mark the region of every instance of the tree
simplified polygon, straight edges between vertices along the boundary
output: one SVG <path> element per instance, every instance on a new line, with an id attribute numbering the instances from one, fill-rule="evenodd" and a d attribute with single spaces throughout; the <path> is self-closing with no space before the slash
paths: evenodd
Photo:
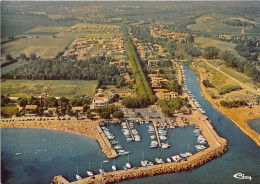
<path id="1" fill-rule="evenodd" d="M 96 116 L 93 114 L 87 114 L 87 118 L 92 119 Z"/>
<path id="2" fill-rule="evenodd" d="M 205 48 L 203 53 L 203 57 L 207 59 L 216 59 L 219 55 L 220 49 L 217 48 L 212 46 L 209 46 Z"/>
<path id="3" fill-rule="evenodd" d="M 36 54 L 35 53 L 31 53 L 30 55 L 30 59 L 33 60 L 37 59 L 36 58 Z"/>
<path id="4" fill-rule="evenodd" d="M 102 116 L 100 117 L 106 119 L 110 118 L 110 113 L 108 112 L 101 112 L 100 116 Z"/>
<path id="5" fill-rule="evenodd" d="M 6 60 L 12 61 L 13 59 L 11 55 L 12 54 L 7 54 L 6 56 Z"/>
<path id="6" fill-rule="evenodd" d="M 6 98 L 2 98 L 1 101 L 1 105 L 2 107 L 11 102 L 10 101 L 10 100 L 7 96 Z"/>
<path id="7" fill-rule="evenodd" d="M 58 105 L 58 101 L 54 98 L 56 97 L 47 97 L 45 101 L 45 106 L 57 107 Z"/>
<path id="8" fill-rule="evenodd" d="M 119 109 L 113 104 L 110 104 L 108 107 L 108 111 L 111 113 L 113 113 Z"/>
<path id="9" fill-rule="evenodd" d="M 27 54 L 21 53 L 19 57 L 20 59 L 25 60 L 26 60 L 27 56 L 25 55 Z"/>
<path id="10" fill-rule="evenodd" d="M 26 107 L 24 106 L 28 105 L 28 101 L 27 98 L 20 98 L 22 99 L 18 100 L 18 105 L 22 107 Z"/>
<path id="11" fill-rule="evenodd" d="M 124 117 L 124 113 L 121 111 L 115 111 L 113 114 L 114 119 L 115 118 L 118 118 L 119 119 Z"/>
<path id="12" fill-rule="evenodd" d="M 189 43 L 194 43 L 194 36 L 190 34 L 187 38 L 186 41 Z"/>

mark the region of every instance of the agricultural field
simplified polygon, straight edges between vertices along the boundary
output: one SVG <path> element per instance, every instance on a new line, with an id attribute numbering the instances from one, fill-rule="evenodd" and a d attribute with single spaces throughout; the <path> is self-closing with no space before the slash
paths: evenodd
<path id="1" fill-rule="evenodd" d="M 222 34 L 240 34 L 242 29 L 242 27 L 240 26 L 233 26 L 225 24 L 224 22 L 227 21 L 231 20 L 231 17 L 230 17 L 226 15 L 212 13 L 210 14 L 206 14 L 196 19 L 196 24 L 191 24 L 186 27 L 194 31 L 200 31 L 209 33 Z M 244 29 L 245 33 L 250 33 L 254 32 L 253 28 L 249 27 L 245 27 Z M 238 19 L 243 19 L 243 21 L 249 21 L 249 20 L 239 17 L 232 17 L 233 20 L 233 18 Z"/>
<path id="2" fill-rule="evenodd" d="M 1 41 L 5 41 L 9 39 L 7 38 L 11 36 L 16 36 L 24 33 L 38 26 L 51 26 L 64 27 L 68 27 L 73 25 L 79 22 L 80 21 L 58 21 L 45 19 L 40 16 L 36 15 L 15 15 L 5 14 L 1 14 Z"/>
<path id="3" fill-rule="evenodd" d="M 61 32 L 66 30 L 67 28 L 68 30 L 68 27 L 64 27 L 50 26 L 38 26 L 22 34 L 25 35 L 55 35 Z"/>
<path id="4" fill-rule="evenodd" d="M 195 38 L 194 42 L 195 46 L 199 47 L 203 49 L 209 46 L 213 46 L 219 48 L 219 49 L 228 51 L 232 52 L 232 54 L 238 58 L 245 59 L 243 58 L 237 53 L 235 49 L 234 49 L 236 45 L 235 43 L 227 42 L 223 41 L 210 38 L 202 37 L 195 37 Z"/>
<path id="5" fill-rule="evenodd" d="M 18 40 L 9 42 L 2 45 L 2 47 L 1 54 L 3 59 L 7 54 L 11 54 L 12 56 L 17 57 L 21 54 L 19 53 L 24 53 L 28 56 L 32 53 L 36 53 L 36 55 L 41 57 L 44 58 L 52 58 L 54 57 L 67 46 L 68 46 L 72 39 L 71 37 L 59 38 L 53 38 L 53 36 L 49 35 L 42 35 L 38 36 L 31 36 L 27 38 L 22 38 Z"/>
<path id="6" fill-rule="evenodd" d="M 96 86 L 98 82 L 96 81 L 91 81 L 69 80 L 33 80 L 35 81 L 29 80 L 8 80 L 6 81 L 1 82 L 1 94 L 3 95 L 7 95 L 11 96 L 20 97 L 39 96 L 43 93 L 47 93 L 51 96 L 60 97 L 65 97 L 71 99 L 77 97 L 86 96 L 93 97 L 95 93 Z"/>

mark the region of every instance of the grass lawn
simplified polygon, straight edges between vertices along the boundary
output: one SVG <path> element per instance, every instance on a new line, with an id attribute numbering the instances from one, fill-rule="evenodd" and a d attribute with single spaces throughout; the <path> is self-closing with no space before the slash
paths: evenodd
<path id="1" fill-rule="evenodd" d="M 95 81 L 91 81 L 71 80 L 33 80 L 35 81 L 29 80 L 8 80 L 1 83 L 1 91 L 2 95 L 6 95 L 9 94 L 10 96 L 23 97 L 38 96 L 42 94 L 40 93 L 47 93 L 51 96 L 56 96 L 69 98 L 70 99 L 76 97 L 84 96 L 88 96 L 93 97 L 95 93 L 95 86 L 99 82 Z"/>

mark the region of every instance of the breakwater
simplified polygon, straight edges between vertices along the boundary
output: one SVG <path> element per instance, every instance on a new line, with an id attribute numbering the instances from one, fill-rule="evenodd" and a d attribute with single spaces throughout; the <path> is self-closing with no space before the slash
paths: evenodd
<path id="1" fill-rule="evenodd" d="M 157 175 L 173 173 L 190 170 L 200 166 L 217 157 L 223 154 L 227 149 L 227 141 L 224 141 L 219 147 L 215 148 L 210 147 L 190 157 L 186 160 L 183 160 L 179 162 L 168 163 L 151 166 L 146 167 L 142 167 L 135 169 L 123 170 L 105 173 L 103 174 L 95 175 L 95 177 L 89 177 L 78 181 L 72 182 L 69 184 L 107 184 L 119 182 L 125 180 L 135 179 L 137 178 L 153 176 Z M 60 175 L 53 178 L 52 182 L 56 184 L 65 184 L 70 183 Z"/>
<path id="2" fill-rule="evenodd" d="M 106 184 L 118 182 L 125 180 L 135 179 L 137 178 L 153 176 L 162 174 L 166 174 L 173 173 L 190 170 L 196 168 L 221 155 L 227 150 L 227 140 L 219 136 L 215 131 L 209 120 L 206 119 L 204 115 L 202 115 L 199 111 L 195 111 L 194 114 L 196 118 L 197 124 L 199 128 L 209 143 L 210 147 L 191 156 L 186 159 L 176 162 L 161 164 L 145 167 L 141 167 L 133 169 L 115 171 L 102 174 L 95 175 L 94 177 L 89 177 L 73 182 L 69 184 Z M 53 178 L 52 182 L 56 184 L 63 184 L 67 183 L 67 180 L 60 175 Z"/>

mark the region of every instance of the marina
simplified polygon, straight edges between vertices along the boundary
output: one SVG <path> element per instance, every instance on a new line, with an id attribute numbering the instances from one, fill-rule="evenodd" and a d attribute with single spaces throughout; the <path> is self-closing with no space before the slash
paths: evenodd
<path id="1" fill-rule="evenodd" d="M 114 143 L 122 145 L 125 150 L 129 150 L 131 152 L 129 156 L 133 169 L 123 170 L 123 167 L 128 160 L 126 156 L 120 156 L 114 160 L 118 170 L 113 172 L 112 165 L 114 163 L 112 160 L 108 163 L 104 163 L 103 168 L 108 172 L 104 173 L 105 178 L 99 174 L 98 169 L 100 168 L 100 164 L 104 159 L 103 153 L 94 149 L 95 151 L 87 157 L 85 156 L 80 158 L 82 163 L 79 168 L 79 173 L 83 180 L 78 180 L 77 183 L 92 182 L 117 182 L 133 178 L 137 178 L 181 171 L 190 168 L 197 167 L 206 162 L 212 159 L 212 155 L 223 152 L 219 151 L 224 148 L 222 147 L 217 148 L 222 144 L 218 144 L 218 136 L 215 131 L 210 122 L 203 116 L 203 120 L 199 126 L 193 124 L 183 128 L 177 127 L 176 128 L 167 130 L 169 143 L 172 146 L 166 150 L 163 150 L 159 148 L 153 149 L 150 148 L 151 136 L 146 125 L 152 124 L 145 124 L 134 123 L 136 128 L 142 137 L 142 144 L 135 142 L 127 142 L 125 137 L 122 132 L 122 126 L 118 123 L 112 123 L 107 125 L 111 132 L 115 137 L 114 141 L 110 140 L 112 145 Z M 230 162 L 229 156 L 237 158 L 237 160 L 242 159 L 239 155 L 243 156 L 243 158 L 248 158 L 248 164 L 257 166 L 255 164 L 255 157 L 253 158 L 242 150 L 238 150 L 236 147 L 242 145 L 252 150 L 257 153 L 256 145 L 229 121 L 223 116 L 204 102 L 200 104 L 205 108 L 205 104 L 207 110 L 206 114 L 210 112 L 208 115 L 217 130 L 222 135 L 230 140 L 233 146 L 229 148 L 229 152 L 222 157 L 217 159 L 225 168 L 229 168 L 225 172 L 217 170 L 217 167 L 214 167 L 216 162 L 208 162 L 205 167 L 198 168 L 199 172 L 193 171 L 188 174 L 194 176 L 192 181 L 200 182 L 197 178 L 202 177 L 206 173 L 216 181 L 220 181 L 214 175 L 209 174 L 219 172 L 222 174 L 227 176 L 226 179 L 228 183 L 232 182 L 232 178 L 228 180 L 228 176 L 232 175 L 232 170 L 242 165 L 249 171 L 253 173 L 255 171 L 240 162 Z M 190 181 L 186 176 L 185 172 L 178 174 L 144 178 L 132 181 L 127 181 L 127 183 L 139 183 L 153 181 L 153 180 L 159 182 L 160 178 L 170 177 L 172 179 L 165 183 L 171 183 L 173 178 L 177 178 L 181 182 Z M 75 181 L 75 168 L 72 173 L 70 172 L 66 172 L 66 168 L 70 168 L 70 166 L 66 166 L 63 171 L 60 167 L 57 172 L 63 175 L 55 177 L 54 180 L 64 183 L 70 183 Z M 152 165 L 149 166 L 149 172 L 147 172 L 147 167 L 142 167 L 141 160 L 151 161 L 155 163 L 155 159 L 160 152 L 160 157 L 167 162 L 167 157 L 171 157 L 173 162 L 169 163 Z M 198 145 L 198 137 L 201 132 L 208 142 L 209 147 L 202 151 L 198 152 L 195 146 Z M 187 162 L 182 159 L 178 164 L 178 154 L 188 152 L 188 144 L 189 146 L 189 151 L 193 153 L 193 155 L 187 158 Z M 96 180 L 91 179 L 87 174 L 89 158 L 91 161 L 91 171 L 94 171 Z M 20 156 L 28 156 L 22 151 L 18 149 L 13 153 L 24 153 Z M 56 150 L 52 148 L 39 148 L 42 150 Z M 27 126 L 38 127 L 32 123 L 31 121 Z M 96 160 L 92 159 L 91 155 L 96 155 L 97 152 Z M 74 163 L 73 168 L 77 167 L 75 161 L 71 163 Z M 195 124 L 200 120 L 194 121 L 192 118 L 192 122 Z M 218 122 L 219 116 L 221 116 L 221 122 Z M 188 122 L 191 122 L 189 118 L 186 117 Z M 46 125 L 42 121 L 41 126 Z M 48 141 L 47 137 L 41 137 Z M 145 157 L 142 157 L 143 153 L 144 149 Z M 210 134 L 206 133 L 208 128 Z M 232 150 L 235 146 L 236 151 Z M 169 151 L 172 154 L 165 153 Z M 105 180 L 110 177 L 109 181 Z M 229 135 L 231 131 L 233 135 Z M 177 160 L 175 163 L 174 158 Z M 147 166 L 146 162 L 143 163 Z M 211 168 L 207 167 L 208 164 Z M 119 132 L 116 134 L 113 132 Z"/>

